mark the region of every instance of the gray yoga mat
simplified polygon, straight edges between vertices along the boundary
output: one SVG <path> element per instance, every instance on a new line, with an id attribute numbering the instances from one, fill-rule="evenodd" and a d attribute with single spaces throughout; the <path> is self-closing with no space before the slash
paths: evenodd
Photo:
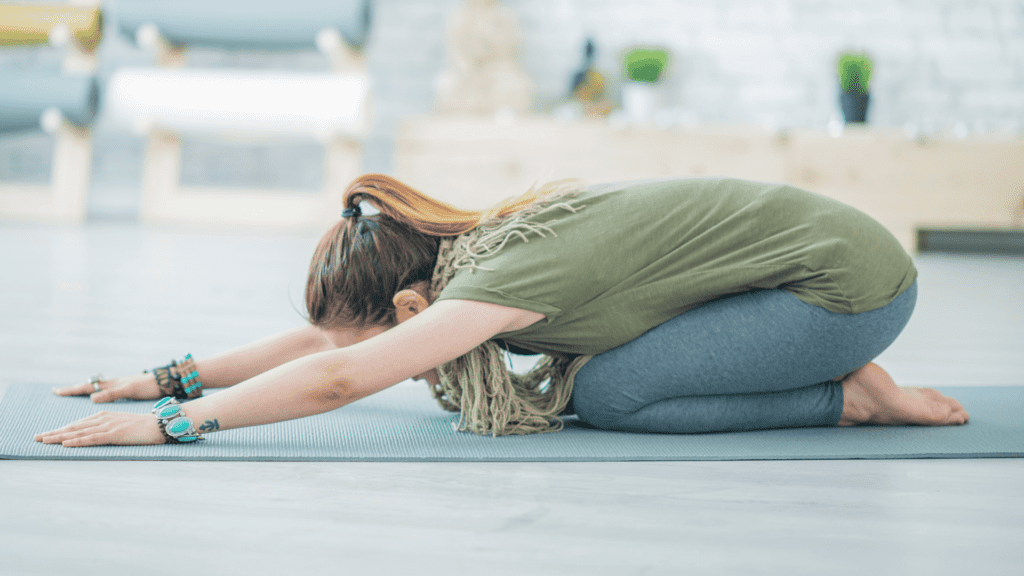
<path id="1" fill-rule="evenodd" d="M 454 431 L 457 416 L 438 409 L 425 387 L 400 385 L 330 413 L 266 426 L 216 432 L 197 444 L 115 447 L 67 448 L 33 442 L 33 434 L 53 429 L 103 409 L 147 413 L 153 402 L 123 402 L 97 406 L 84 397 L 66 398 L 53 396 L 48 385 L 11 384 L 0 404 L 0 458 L 17 459 L 286 461 L 588 461 L 866 459 L 1024 457 L 1024 387 L 972 387 L 940 388 L 943 392 L 960 399 L 972 416 L 966 427 L 904 427 L 809 428 L 696 435 L 635 434 L 591 429 L 571 418 L 562 432 L 528 436 L 484 437 Z"/>

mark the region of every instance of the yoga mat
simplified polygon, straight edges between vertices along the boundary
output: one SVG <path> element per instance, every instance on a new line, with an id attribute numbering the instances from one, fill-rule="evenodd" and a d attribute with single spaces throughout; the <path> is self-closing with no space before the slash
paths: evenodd
<path id="1" fill-rule="evenodd" d="M 225 69 L 186 69 L 180 70 L 126 67 L 114 72 L 105 91 L 104 114 L 113 123 L 143 134 L 155 128 L 172 132 L 251 136 L 283 136 L 314 137 L 324 141 L 336 135 L 359 136 L 368 128 L 370 112 L 369 80 L 362 76 Z"/>
<path id="2" fill-rule="evenodd" d="M 46 44 L 50 42 L 50 33 L 56 25 L 64 25 L 84 50 L 91 51 L 96 48 L 102 38 L 103 19 L 101 10 L 97 8 L 50 5 L 32 5 L 0 4 L 0 46 L 27 45 Z"/>
<path id="3" fill-rule="evenodd" d="M 263 426 L 216 432 L 200 443 L 148 446 L 70 448 L 33 442 L 33 434 L 54 429 L 103 409 L 147 413 L 154 402 L 120 402 L 109 405 L 95 405 L 85 397 L 70 398 L 53 396 L 49 386 L 34 384 L 11 384 L 0 404 L 0 458 L 21 459 L 293 461 L 584 461 L 866 459 L 1024 457 L 1024 387 L 972 387 L 942 388 L 943 392 L 960 399 L 972 415 L 969 425 L 952 427 L 897 427 L 809 428 L 693 435 L 638 434 L 592 430 L 571 417 L 563 431 L 527 436 L 483 437 L 454 430 L 458 417 L 437 407 L 425 386 L 399 385 L 340 409 L 312 417 Z"/>
<path id="4" fill-rule="evenodd" d="M 34 72 L 12 69 L 0 70 L 0 133 L 40 129 L 40 116 L 49 108 L 57 108 L 67 120 L 79 125 L 88 125 L 95 117 L 99 104 L 99 87 L 95 78 L 90 76 L 69 76 L 56 72 Z"/>
<path id="5" fill-rule="evenodd" d="M 161 0 L 121 0 L 117 5 L 117 18 L 121 32 L 135 42 L 138 29 L 145 25 L 155 25 L 163 37 L 176 44 L 234 49 L 287 49 L 316 48 L 316 36 L 323 29 L 335 29 L 352 47 L 361 48 L 366 42 L 372 18 L 372 0 L 366 0 Z"/>

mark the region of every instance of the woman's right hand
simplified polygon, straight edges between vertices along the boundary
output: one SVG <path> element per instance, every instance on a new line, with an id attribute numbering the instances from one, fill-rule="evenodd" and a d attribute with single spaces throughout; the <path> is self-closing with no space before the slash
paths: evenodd
<path id="1" fill-rule="evenodd" d="M 153 400 L 164 397 L 156 383 L 154 375 L 147 373 L 138 375 L 118 378 L 103 379 L 98 382 L 98 388 L 91 382 L 53 389 L 54 393 L 61 396 L 75 396 L 90 395 L 93 402 L 98 403 L 111 402 L 118 399 Z"/>

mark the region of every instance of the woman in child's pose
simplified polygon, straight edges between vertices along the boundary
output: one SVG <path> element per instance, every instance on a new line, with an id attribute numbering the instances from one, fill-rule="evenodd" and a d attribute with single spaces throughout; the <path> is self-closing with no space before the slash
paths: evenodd
<path id="1" fill-rule="evenodd" d="M 55 391 L 62 395 L 90 394 L 96 403 L 118 399 L 197 398 L 180 405 L 165 400 L 155 416 L 105 412 L 36 436 L 38 441 L 75 446 L 190 441 L 202 433 L 298 418 L 335 409 L 412 377 L 426 380 L 442 407 L 462 412 L 461 428 L 480 434 L 520 434 L 558 429 L 562 415 L 573 414 L 593 426 L 614 430 L 677 433 L 867 424 L 963 425 L 969 417 L 959 402 L 930 389 L 902 389 L 872 360 L 894 340 L 908 321 L 916 300 L 916 271 L 911 259 L 887 230 L 864 214 L 839 202 L 788 186 L 724 179 L 690 179 L 608 184 L 579 189 L 564 183 L 540 188 L 486 212 L 462 211 L 423 195 L 385 175 L 365 175 L 345 193 L 343 218 L 324 235 L 312 258 L 305 295 L 310 324 L 215 357 L 187 361 L 135 376 L 89 382 Z M 528 375 L 508 374 L 502 355 L 506 350 L 547 355 Z M 361 200 L 378 207 L 380 215 L 361 215 Z M 202 388 L 231 388 L 200 399 Z"/>

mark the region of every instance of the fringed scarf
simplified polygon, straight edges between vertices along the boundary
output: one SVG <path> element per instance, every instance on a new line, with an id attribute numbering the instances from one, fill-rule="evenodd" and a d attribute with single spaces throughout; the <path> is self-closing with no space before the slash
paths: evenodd
<path id="1" fill-rule="evenodd" d="M 433 396 L 445 410 L 462 412 L 458 429 L 483 435 L 529 434 L 561 430 L 562 423 L 558 416 L 569 403 L 574 376 L 590 356 L 567 357 L 546 356 L 529 372 L 522 375 L 511 373 L 504 362 L 504 350 L 493 341 L 487 341 L 468 353 L 437 368 L 440 384 L 431 387 Z M 432 299 L 436 298 L 459 269 L 488 270 L 476 264 L 476 259 L 493 255 L 503 248 L 510 239 L 517 237 L 528 243 L 530 234 L 542 237 L 556 234 L 550 227 L 556 219 L 540 224 L 527 221 L 529 217 L 550 210 L 562 209 L 575 212 L 576 208 L 556 201 L 568 194 L 558 193 L 543 198 L 529 207 L 504 217 L 487 219 L 475 229 L 459 236 L 442 239 L 431 283 Z"/>

